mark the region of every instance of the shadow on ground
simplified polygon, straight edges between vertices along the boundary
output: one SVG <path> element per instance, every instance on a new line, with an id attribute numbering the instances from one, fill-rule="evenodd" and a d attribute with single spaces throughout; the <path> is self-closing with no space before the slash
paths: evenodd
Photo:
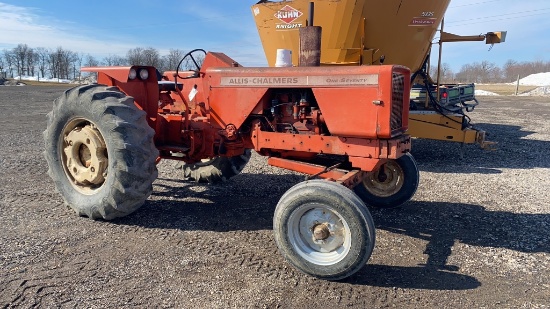
<path id="1" fill-rule="evenodd" d="M 475 277 L 424 266 L 412 267 L 405 267 L 382 265 L 367 264 L 367 266 L 363 268 L 356 274 L 344 280 L 343 282 L 359 285 L 413 289 L 440 290 L 465 290 L 474 289 L 482 285 Z"/>
<path id="2" fill-rule="evenodd" d="M 458 203 L 457 204 L 425 201 L 411 201 L 402 208 L 387 210 L 373 210 L 372 213 L 377 229 L 386 230 L 393 233 L 429 241 L 424 253 L 428 255 L 427 266 L 444 269 L 455 270 L 455 266 L 447 265 L 447 259 L 450 255 L 453 244 L 458 241 L 473 246 L 503 248 L 520 252 L 533 253 L 539 252 L 550 253 L 550 236 L 547 231 L 550 226 L 550 214 L 521 214 L 499 211 L 488 211 L 482 206 Z"/>
<path id="3" fill-rule="evenodd" d="M 503 248 L 528 253 L 541 252 L 550 253 L 550 237 L 547 232 L 550 225 L 550 214 L 520 214 L 498 211 L 489 211 L 478 205 L 421 201 L 411 201 L 401 208 L 388 210 L 378 209 L 371 209 L 376 228 L 404 236 L 421 239 L 428 242 L 424 254 L 428 255 L 427 264 L 416 267 L 399 267 L 383 265 L 370 265 L 348 280 L 349 283 L 379 286 L 444 290 L 473 289 L 480 285 L 477 279 L 457 273 L 459 267 L 446 263 L 454 245 L 456 241 L 473 246 Z M 292 175 L 267 175 L 243 174 L 221 186 L 196 184 L 178 180 L 164 180 L 157 186 L 154 199 L 150 200 L 135 214 L 112 222 L 116 224 L 132 225 L 159 229 L 202 230 L 222 232 L 238 230 L 246 230 L 250 231 L 271 229 L 274 210 L 278 200 L 286 190 L 303 178 Z M 279 187 L 268 187 L 269 182 L 287 184 Z M 260 184 L 255 187 L 249 184 Z"/>

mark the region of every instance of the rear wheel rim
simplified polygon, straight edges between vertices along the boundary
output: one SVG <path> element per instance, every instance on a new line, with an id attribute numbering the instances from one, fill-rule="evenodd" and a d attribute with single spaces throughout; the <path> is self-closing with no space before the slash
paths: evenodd
<path id="1" fill-rule="evenodd" d="M 59 143 L 61 158 L 61 163 L 66 176 L 73 187 L 79 192 L 83 194 L 92 194 L 100 188 L 105 182 L 107 176 L 108 166 L 108 159 L 106 143 L 101 133 L 95 124 L 88 120 L 83 118 L 77 118 L 70 121 L 65 125 Z"/>
<path id="2" fill-rule="evenodd" d="M 398 193 L 402 189 L 404 182 L 404 173 L 402 168 L 397 162 L 392 160 L 385 163 L 377 170 L 367 174 L 362 183 L 366 190 L 372 194 L 379 197 L 389 197 Z"/>
<path id="3" fill-rule="evenodd" d="M 349 225 L 339 213 L 329 206 L 316 203 L 302 205 L 292 212 L 288 220 L 288 236 L 291 244 L 294 249 L 302 258 L 311 263 L 318 265 L 333 265 L 339 262 L 345 258 L 349 252 L 351 247 L 351 235 Z"/>

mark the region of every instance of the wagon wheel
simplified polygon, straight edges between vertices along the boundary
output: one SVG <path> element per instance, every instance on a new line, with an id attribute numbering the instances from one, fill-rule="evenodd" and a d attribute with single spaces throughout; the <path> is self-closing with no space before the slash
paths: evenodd
<path id="1" fill-rule="evenodd" d="M 337 280 L 345 278 L 355 273 L 366 264 L 373 250 L 375 241 L 375 230 L 372 218 L 368 210 L 361 200 L 350 190 L 342 185 L 322 180 L 313 180 L 297 184 L 285 193 L 276 207 L 274 218 L 274 234 L 279 250 L 289 263 L 304 273 L 317 277 L 330 280 Z"/>

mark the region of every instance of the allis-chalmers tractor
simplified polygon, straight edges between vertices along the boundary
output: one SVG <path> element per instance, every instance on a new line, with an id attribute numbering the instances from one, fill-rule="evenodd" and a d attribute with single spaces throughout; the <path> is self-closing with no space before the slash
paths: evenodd
<path id="1" fill-rule="evenodd" d="M 244 68 L 224 54 L 195 49 L 183 58 L 197 67 L 193 70 L 160 73 L 153 67 L 144 66 L 83 68 L 98 73 L 98 84 L 79 86 L 68 90 L 55 101 L 44 135 L 49 174 L 65 201 L 78 215 L 108 220 L 130 214 L 142 205 L 152 192 L 152 185 L 157 176 L 157 164 L 161 159 L 183 160 L 185 176 L 193 180 L 213 182 L 230 178 L 241 172 L 253 151 L 268 157 L 269 164 L 307 174 L 306 181 L 296 184 L 279 199 L 274 216 L 274 235 L 281 254 L 301 272 L 331 280 L 343 279 L 366 265 L 374 246 L 376 230 L 367 206 L 390 207 L 401 205 L 412 197 L 418 185 L 418 169 L 410 153 L 410 137 L 404 133 L 408 125 L 410 71 L 405 67 L 393 65 L 342 67 L 322 67 Z M 204 53 L 202 66 L 198 65 L 196 52 Z"/>

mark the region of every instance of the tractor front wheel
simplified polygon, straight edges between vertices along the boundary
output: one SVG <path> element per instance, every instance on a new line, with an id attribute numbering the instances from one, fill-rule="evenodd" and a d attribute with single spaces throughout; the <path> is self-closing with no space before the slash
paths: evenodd
<path id="1" fill-rule="evenodd" d="M 312 180 L 297 184 L 284 194 L 277 205 L 274 216 L 274 236 L 280 252 L 287 261 L 302 272 L 316 277 L 331 280 L 337 280 L 345 278 L 355 273 L 365 265 L 370 257 L 375 244 L 375 228 L 371 215 L 362 201 L 349 189 L 336 183 L 322 180 Z"/>
<path id="2" fill-rule="evenodd" d="M 380 168 L 367 174 L 367 175 L 361 183 L 354 187 L 355 192 L 367 205 L 379 208 L 394 208 L 402 205 L 411 199 L 414 195 L 418 187 L 419 181 L 419 170 L 413 157 L 409 152 L 396 160 L 390 160 L 380 166 Z"/>
<path id="3" fill-rule="evenodd" d="M 101 85 L 85 85 L 67 90 L 63 95 L 54 101 L 53 111 L 48 114 L 48 124 L 43 134 L 45 145 L 45 157 L 49 167 L 48 173 L 53 180 L 56 188 L 61 194 L 66 204 L 72 208 L 77 214 L 94 219 L 102 218 L 106 220 L 124 216 L 131 213 L 140 207 L 152 192 L 152 183 L 157 178 L 156 160 L 158 153 L 153 141 L 154 131 L 148 125 L 145 112 L 136 107 L 132 98 L 127 96 L 115 87 L 109 87 Z"/>

